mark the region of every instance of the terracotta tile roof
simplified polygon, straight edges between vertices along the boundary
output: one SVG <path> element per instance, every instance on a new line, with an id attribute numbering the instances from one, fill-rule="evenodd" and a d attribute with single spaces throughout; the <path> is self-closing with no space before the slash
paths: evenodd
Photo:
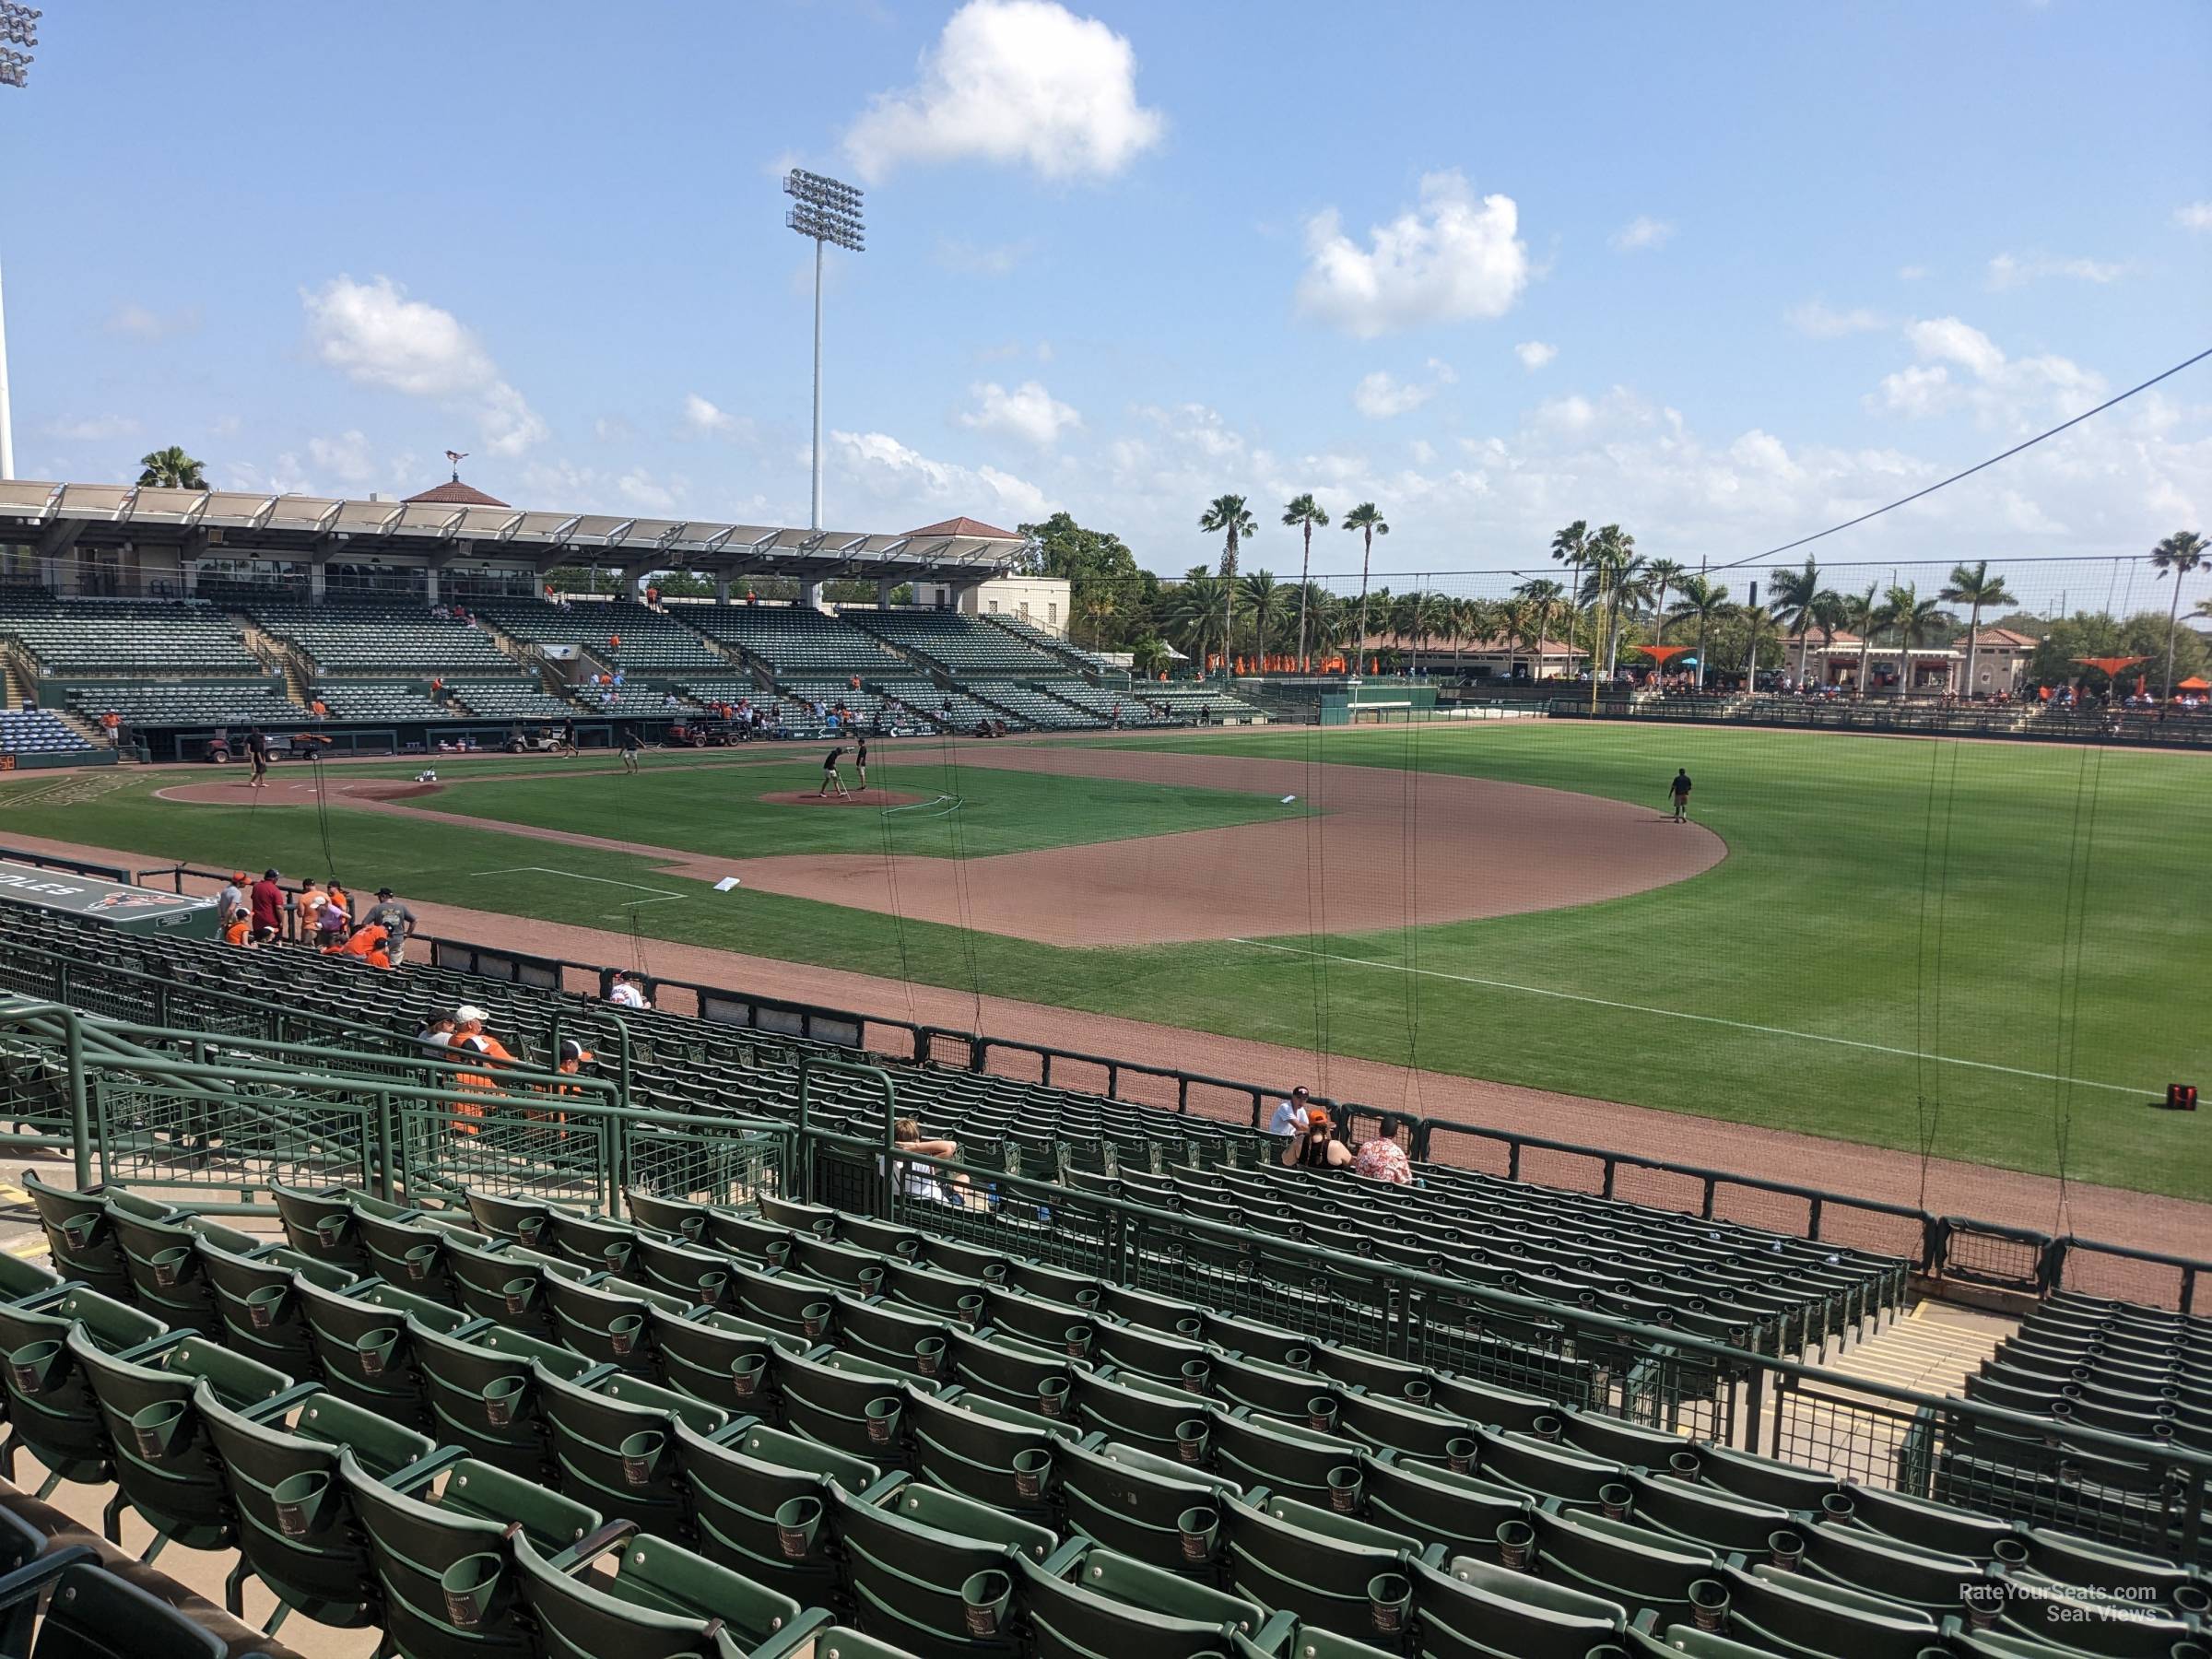
<path id="1" fill-rule="evenodd" d="M 1986 628 L 1980 631 L 1974 641 L 1982 649 L 1991 648 L 2033 650 L 2040 642 L 2034 637 L 2004 628 Z M 1963 637 L 1960 643 L 1962 647 L 1968 642 Z"/>
<path id="2" fill-rule="evenodd" d="M 468 506 L 509 507 L 509 503 L 502 501 L 455 478 L 405 499 L 409 503 L 444 504 Z"/>
<path id="3" fill-rule="evenodd" d="M 1011 540 L 1018 538 L 1011 533 L 965 516 L 961 516 L 908 532 L 911 536 L 951 536 Z"/>

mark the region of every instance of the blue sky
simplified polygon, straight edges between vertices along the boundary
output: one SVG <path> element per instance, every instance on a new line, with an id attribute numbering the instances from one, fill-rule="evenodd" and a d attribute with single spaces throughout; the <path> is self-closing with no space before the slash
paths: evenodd
<path id="1" fill-rule="evenodd" d="M 1064 506 L 1173 572 L 1213 553 L 1194 524 L 1208 497 L 1235 489 L 1265 510 L 1254 560 L 1296 570 L 1279 501 L 1312 488 L 1335 510 L 1371 497 L 1394 524 L 1377 568 L 1407 574 L 1533 564 L 1560 522 L 1620 520 L 1648 553 L 1716 561 L 1756 551 L 1919 487 L 2212 344 L 2211 12 L 2187 4 L 1591 7 L 968 4 L 725 4 L 215 5 L 149 26 L 141 7 L 50 0 L 30 89 L 0 94 L 11 206 L 2 227 L 19 475 L 111 480 L 155 443 L 183 442 L 227 485 L 352 493 L 423 488 L 455 447 L 472 481 L 523 505 L 806 522 L 810 248 L 782 227 L 782 169 L 803 164 L 866 183 L 869 251 L 830 257 L 829 522 L 892 530 L 959 512 L 1007 525 Z M 1836 560 L 2133 554 L 2212 507 L 2212 363 L 2014 464 L 1822 548 Z M 1330 535 L 1326 569 L 1356 569 L 1353 538 Z"/>

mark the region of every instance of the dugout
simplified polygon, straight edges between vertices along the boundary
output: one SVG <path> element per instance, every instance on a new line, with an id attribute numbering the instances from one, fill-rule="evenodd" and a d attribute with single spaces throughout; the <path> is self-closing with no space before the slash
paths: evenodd
<path id="1" fill-rule="evenodd" d="M 218 932 L 215 899 L 166 892 L 100 878 L 0 860 L 0 894 L 10 900 L 130 933 L 159 933 L 185 937 L 215 938 Z"/>

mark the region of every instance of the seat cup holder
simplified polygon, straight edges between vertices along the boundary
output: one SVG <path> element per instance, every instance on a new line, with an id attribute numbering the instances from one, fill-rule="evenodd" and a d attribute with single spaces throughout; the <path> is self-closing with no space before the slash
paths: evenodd
<path id="1" fill-rule="evenodd" d="M 1176 1524 L 1181 1553 L 1185 1562 L 1194 1565 L 1205 1565 L 1212 1562 L 1218 1555 L 1219 1539 L 1219 1519 L 1218 1512 L 1209 1507 L 1199 1506 L 1183 1511 L 1178 1517 Z"/>
<path id="2" fill-rule="evenodd" d="M 1004 1628 L 1012 1593 L 1012 1580 L 1008 1574 L 999 1570 L 987 1570 L 971 1575 L 960 1587 L 964 1623 L 971 1639 L 985 1640 L 996 1638 Z"/>
<path id="3" fill-rule="evenodd" d="M 440 1588 L 449 1623 L 462 1630 L 475 1630 L 490 1620 L 500 1583 L 503 1562 L 498 1554 L 481 1553 L 463 1558 L 440 1574 Z"/>
<path id="4" fill-rule="evenodd" d="M 633 1488 L 640 1488 L 649 1486 L 666 1445 L 666 1436 L 659 1430 L 647 1430 L 636 1432 L 625 1438 L 618 1448 L 625 1484 Z"/>
<path id="5" fill-rule="evenodd" d="M 886 1446 L 892 1444 L 897 1437 L 902 1403 L 897 1396 L 884 1395 L 867 1401 L 864 1408 L 866 1437 L 872 1445 Z"/>
<path id="6" fill-rule="evenodd" d="M 330 1475 L 322 1469 L 297 1473 L 278 1482 L 271 1490 L 271 1499 L 280 1532 L 288 1538 L 301 1540 L 316 1531 L 330 1495 Z"/>
<path id="7" fill-rule="evenodd" d="M 1400 1573 L 1385 1572 L 1370 1579 L 1367 1588 L 1371 1627 L 1377 1635 L 1394 1638 L 1402 1636 L 1410 1612 L 1412 1591 L 1411 1582 Z"/>
<path id="8" fill-rule="evenodd" d="M 1500 1563 L 1510 1571 L 1530 1571 L 1535 1547 L 1535 1530 L 1526 1521 L 1508 1520 L 1498 1524 L 1496 1537 Z"/>
<path id="9" fill-rule="evenodd" d="M 1207 1460 L 1209 1430 L 1205 1420 L 1193 1418 L 1178 1423 L 1174 1430 L 1177 1459 L 1181 1462 L 1191 1465 L 1202 1465 Z"/>
<path id="10" fill-rule="evenodd" d="M 1473 1438 L 1462 1436 L 1448 1441 L 1445 1448 L 1447 1465 L 1452 1473 L 1461 1475 L 1470 1474 L 1476 1465 L 1478 1453 L 1478 1444 Z"/>
<path id="11" fill-rule="evenodd" d="M 1624 1483 L 1613 1482 L 1601 1486 L 1597 1493 L 1601 1513 L 1607 1519 L 1615 1521 L 1626 1521 L 1630 1519 L 1633 1506 L 1633 1493 L 1631 1488 Z"/>
<path id="12" fill-rule="evenodd" d="M 1712 1579 L 1700 1579 L 1692 1582 L 1688 1590 L 1693 1621 L 1699 1630 L 1717 1634 L 1725 1629 L 1730 1604 L 1729 1591 L 1722 1582 Z"/>
<path id="13" fill-rule="evenodd" d="M 1053 1463 L 1051 1453 L 1043 1448 L 1030 1447 L 1017 1453 L 1011 1460 L 1017 1494 L 1027 1501 L 1042 1498 L 1050 1480 Z"/>
<path id="14" fill-rule="evenodd" d="M 784 1559 L 795 1561 L 806 1559 L 814 1551 L 824 1517 L 823 1506 L 818 1499 L 811 1496 L 801 1496 L 788 1500 L 778 1508 L 773 1518 L 779 1551 Z"/>
<path id="15" fill-rule="evenodd" d="M 484 1384 L 481 1393 L 487 1424 L 494 1428 L 507 1428 L 514 1421 L 518 1406 L 528 1388 L 527 1381 L 518 1374 L 493 1378 Z"/>

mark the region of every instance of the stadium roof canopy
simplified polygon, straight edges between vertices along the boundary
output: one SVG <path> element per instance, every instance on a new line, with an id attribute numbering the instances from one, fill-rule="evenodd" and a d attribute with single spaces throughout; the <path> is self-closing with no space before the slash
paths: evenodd
<path id="1" fill-rule="evenodd" d="M 31 544 L 42 556 L 114 547 L 176 547 L 182 557 L 329 562 L 418 558 L 439 569 L 458 561 L 515 561 L 544 571 L 564 564 L 690 570 L 711 574 L 972 582 L 996 575 L 1025 547 L 1025 539 L 963 520 L 910 534 L 879 534 L 514 508 L 450 501 L 354 500 L 245 491 L 0 480 L 0 541 Z"/>

